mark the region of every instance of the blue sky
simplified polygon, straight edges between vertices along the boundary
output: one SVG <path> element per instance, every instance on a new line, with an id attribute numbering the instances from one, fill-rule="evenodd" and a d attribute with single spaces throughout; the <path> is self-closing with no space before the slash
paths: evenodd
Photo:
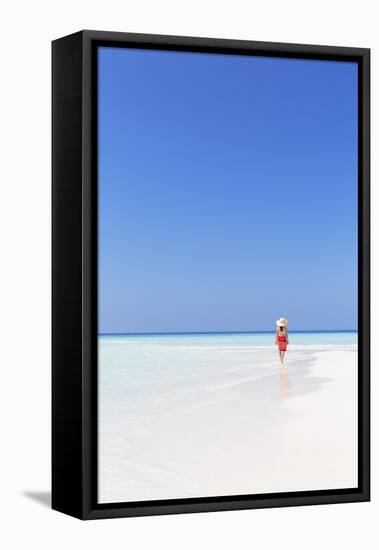
<path id="1" fill-rule="evenodd" d="M 153 332 L 270 330 L 279 316 L 286 316 L 293 330 L 355 329 L 357 325 L 357 67 L 354 63 L 107 48 L 99 49 L 99 332 Z"/>

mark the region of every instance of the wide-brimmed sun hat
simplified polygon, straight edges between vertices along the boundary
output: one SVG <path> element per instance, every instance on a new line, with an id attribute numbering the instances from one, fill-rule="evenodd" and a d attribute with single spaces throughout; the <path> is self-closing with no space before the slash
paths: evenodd
<path id="1" fill-rule="evenodd" d="M 288 320 L 284 318 L 280 318 L 280 319 L 276 321 L 277 328 L 278 327 L 283 327 L 287 326 Z"/>

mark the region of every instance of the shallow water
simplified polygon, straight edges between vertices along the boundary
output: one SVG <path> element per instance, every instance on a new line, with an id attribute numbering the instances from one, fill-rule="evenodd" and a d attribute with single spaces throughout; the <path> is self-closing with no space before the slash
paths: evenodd
<path id="1" fill-rule="evenodd" d="M 194 384 L 210 377 L 216 379 L 227 376 L 238 377 L 238 371 L 250 365 L 258 377 L 260 371 L 267 373 L 267 368 L 278 364 L 278 354 L 274 343 L 275 337 L 274 333 L 206 333 L 202 334 L 113 335 L 103 335 L 99 337 L 99 369 L 100 395 L 113 399 L 131 397 L 136 389 L 152 390 L 156 387 L 177 385 Z M 290 342 L 286 356 L 286 361 L 298 361 L 306 354 L 316 351 L 332 349 L 336 346 L 348 349 L 357 344 L 357 332 L 326 332 L 304 333 L 297 332 L 289 334 Z M 130 391 L 130 397 L 124 394 Z"/>

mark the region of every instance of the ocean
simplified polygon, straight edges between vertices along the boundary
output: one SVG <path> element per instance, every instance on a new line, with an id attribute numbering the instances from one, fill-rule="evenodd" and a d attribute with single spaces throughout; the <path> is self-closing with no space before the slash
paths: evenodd
<path id="1" fill-rule="evenodd" d="M 278 357 L 276 346 L 274 345 L 275 333 L 263 332 L 241 333 L 184 333 L 162 334 L 116 334 L 99 336 L 99 375 L 101 395 L 112 393 L 112 399 L 119 395 L 126 399 L 125 392 L 130 392 L 131 399 L 134 389 L 152 390 L 156 386 L 161 390 L 162 384 L 170 386 L 200 382 L 209 377 L 216 380 L 229 374 L 234 378 L 239 369 L 249 365 L 257 371 L 277 365 Z M 286 361 L 299 361 L 306 354 L 317 351 L 330 349 L 335 346 L 357 346 L 357 332 L 351 331 L 327 332 L 290 332 Z"/>

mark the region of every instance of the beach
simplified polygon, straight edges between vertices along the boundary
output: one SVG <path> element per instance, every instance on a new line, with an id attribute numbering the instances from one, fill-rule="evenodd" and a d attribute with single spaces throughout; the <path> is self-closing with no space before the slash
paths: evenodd
<path id="1" fill-rule="evenodd" d="M 291 333 L 284 367 L 280 364 L 272 333 L 186 334 L 160 335 L 100 335 L 99 340 L 99 490 L 98 499 L 100 503 L 313 490 L 357 487 L 357 334 L 353 332 L 333 332 L 307 333 Z"/>

